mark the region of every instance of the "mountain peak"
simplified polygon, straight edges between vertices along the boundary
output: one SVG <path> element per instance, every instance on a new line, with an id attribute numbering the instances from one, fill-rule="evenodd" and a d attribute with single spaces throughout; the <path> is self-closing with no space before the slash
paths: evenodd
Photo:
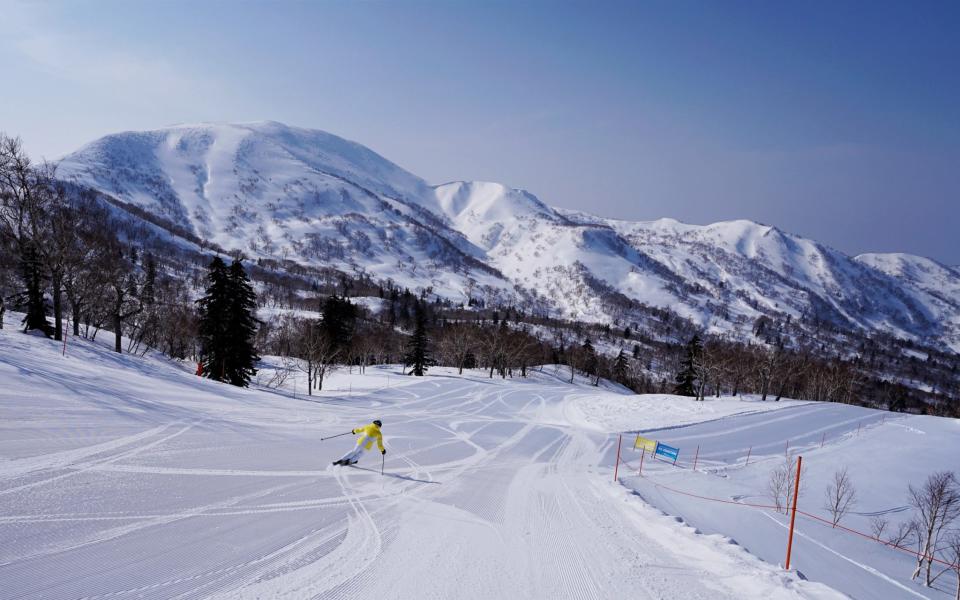
<path id="1" fill-rule="evenodd" d="M 814 241 L 745 218 L 695 226 L 670 218 L 641 222 L 614 220 L 548 206 L 529 192 L 488 181 L 455 181 L 433 186 L 366 147 L 323 131 L 293 127 L 274 120 L 236 123 L 193 123 L 142 132 L 127 132 L 104 137 L 61 160 L 59 173 L 165 218 L 222 247 L 240 249 L 254 256 L 279 257 L 367 274 L 456 299 L 479 288 L 490 302 L 519 303 L 530 301 L 543 310 L 569 317 L 597 320 L 639 319 L 625 299 L 674 311 L 692 323 L 719 331 L 734 329 L 763 315 L 814 318 L 853 328 L 889 330 L 908 338 L 942 334 L 949 344 L 960 344 L 960 274 L 944 266 L 939 271 L 919 257 L 866 255 L 853 259 Z"/>

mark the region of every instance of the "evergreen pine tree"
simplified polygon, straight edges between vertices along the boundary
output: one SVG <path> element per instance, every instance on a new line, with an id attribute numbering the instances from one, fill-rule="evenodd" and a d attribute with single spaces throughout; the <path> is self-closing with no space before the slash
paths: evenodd
<path id="1" fill-rule="evenodd" d="M 426 372 L 429 366 L 433 363 L 429 350 L 429 341 L 426 330 L 426 320 L 423 308 L 419 302 L 415 306 L 415 329 L 413 335 L 407 345 L 407 353 L 404 358 L 405 364 L 412 367 L 408 374 L 418 376 L 423 376 Z"/>
<path id="2" fill-rule="evenodd" d="M 700 355 L 702 351 L 702 346 L 701 341 L 698 335 L 694 335 L 690 341 L 686 346 L 686 353 L 684 358 L 681 362 L 681 368 L 675 379 L 675 384 L 674 393 L 678 395 L 693 397 L 697 396 L 695 383 L 697 378 L 694 368 L 694 364 L 696 360 Z"/>
<path id="3" fill-rule="evenodd" d="M 582 346 L 584 360 L 583 365 L 583 370 L 589 375 L 595 375 L 597 370 L 598 362 L 595 351 L 589 338 L 587 338 Z"/>
<path id="4" fill-rule="evenodd" d="M 228 350 L 225 376 L 228 382 L 239 387 L 247 387 L 251 378 L 258 370 L 254 367 L 260 358 L 254 345 L 254 338 L 257 332 L 258 322 L 256 318 L 256 295 L 241 262 L 235 259 L 231 265 L 228 274 L 228 279 L 231 295 L 230 299 L 229 320 L 227 332 Z"/>
<path id="5" fill-rule="evenodd" d="M 616 358 L 613 367 L 613 372 L 614 380 L 623 385 L 627 385 L 628 381 L 628 364 L 626 356 L 621 348 Z"/>
<path id="6" fill-rule="evenodd" d="M 24 331 L 39 330 L 47 337 L 51 337 L 55 331 L 47 319 L 47 306 L 44 298 L 42 278 L 42 263 L 36 248 L 32 243 L 27 243 L 23 250 L 21 258 L 21 272 L 25 286 L 25 291 L 22 295 L 26 305 L 26 313 L 22 322 L 24 326 Z"/>
<path id="7" fill-rule="evenodd" d="M 343 354 L 351 346 L 355 328 L 356 314 L 356 308 L 348 299 L 331 296 L 326 299 L 322 308 L 322 315 L 321 328 L 327 338 L 333 342 L 335 350 L 341 350 Z"/>
<path id="8" fill-rule="evenodd" d="M 219 381 L 224 381 L 226 377 L 227 358 L 229 343 L 228 336 L 231 289 L 227 267 L 218 255 L 211 262 L 208 268 L 207 280 L 208 284 L 204 296 L 197 301 L 199 314 L 198 335 L 200 346 L 200 362 L 203 376 Z"/>

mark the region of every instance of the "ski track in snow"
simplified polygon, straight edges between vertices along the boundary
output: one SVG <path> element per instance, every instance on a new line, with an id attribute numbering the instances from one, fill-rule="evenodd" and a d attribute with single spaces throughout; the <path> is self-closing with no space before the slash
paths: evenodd
<path id="1" fill-rule="evenodd" d="M 401 378 L 395 387 L 374 389 L 344 398 L 331 393 L 298 399 L 200 381 L 160 360 L 113 356 L 95 344 L 75 340 L 74 358 L 62 359 L 55 344 L 1 330 L 0 440 L 0 589 L 0 598 L 83 598 L 89 600 L 136 598 L 501 598 L 840 598 L 827 587 L 781 572 L 718 536 L 703 536 L 650 508 L 609 480 L 614 436 L 538 415 L 557 415 L 574 395 L 611 393 L 535 375 L 527 380 L 491 380 L 475 375 L 463 379 L 439 368 L 426 378 Z M 351 435 L 321 443 L 318 439 L 361 424 L 382 417 L 388 452 L 382 477 L 377 451 L 366 454 L 355 469 L 328 465 L 354 443 Z M 93 423 L 117 434 L 108 442 L 75 433 Z M 14 376 L 26 350 L 32 352 L 30 378 Z"/>

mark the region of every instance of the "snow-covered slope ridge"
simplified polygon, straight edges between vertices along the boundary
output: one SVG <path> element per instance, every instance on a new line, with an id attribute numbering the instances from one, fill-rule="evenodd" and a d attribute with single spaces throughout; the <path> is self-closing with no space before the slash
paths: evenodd
<path id="1" fill-rule="evenodd" d="M 519 293 L 538 308 L 561 316 L 597 320 L 630 321 L 629 300 L 672 310 L 713 331 L 747 330 L 759 315 L 776 313 L 869 330 L 882 329 L 910 339 L 942 339 L 960 350 L 960 272 L 917 257 L 864 255 L 855 259 L 819 243 L 745 220 L 695 226 L 668 219 L 646 222 L 620 221 L 552 208 L 528 192 L 486 182 L 456 182 L 433 186 L 365 147 L 324 132 L 263 122 L 243 124 L 199 124 L 106 136 L 61 160 L 59 173 L 165 217 L 226 248 L 238 248 L 254 256 L 293 258 L 391 279 L 412 288 L 432 287 L 435 292 L 458 300 L 469 294 L 503 298 Z"/>

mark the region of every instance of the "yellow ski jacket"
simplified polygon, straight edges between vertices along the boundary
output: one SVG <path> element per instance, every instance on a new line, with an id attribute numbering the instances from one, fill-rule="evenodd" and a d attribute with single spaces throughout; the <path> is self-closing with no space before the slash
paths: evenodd
<path id="1" fill-rule="evenodd" d="M 379 450 L 383 451 L 384 447 L 381 433 L 379 428 L 373 423 L 352 430 L 352 434 L 362 434 L 357 440 L 357 444 L 360 445 L 365 443 L 366 450 L 370 450 L 372 447 L 374 439 L 376 440 Z"/>

